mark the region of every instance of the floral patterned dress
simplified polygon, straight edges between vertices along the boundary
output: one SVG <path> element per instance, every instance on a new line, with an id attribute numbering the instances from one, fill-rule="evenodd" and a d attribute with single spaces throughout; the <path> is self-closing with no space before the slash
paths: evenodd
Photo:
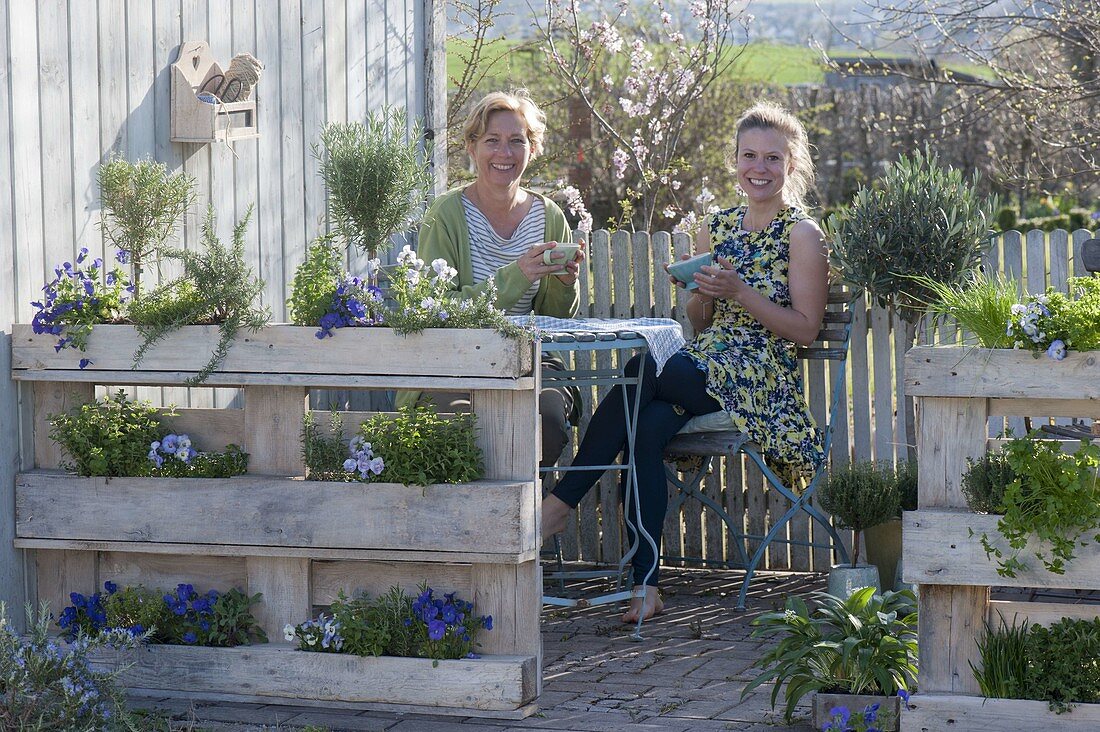
<path id="1" fill-rule="evenodd" d="M 733 300 L 715 299 L 713 324 L 681 350 L 707 375 L 707 391 L 730 416 L 735 427 L 760 446 L 765 458 L 778 473 L 810 474 L 825 458 L 818 430 L 804 400 L 795 344 L 772 333 Z M 744 282 L 784 308 L 791 305 L 789 286 L 789 257 L 790 231 L 797 222 L 807 218 L 807 213 L 793 207 L 784 208 L 765 229 L 755 232 L 742 229 L 746 207 L 737 207 L 713 214 L 710 225 L 713 254 L 729 259 Z"/>

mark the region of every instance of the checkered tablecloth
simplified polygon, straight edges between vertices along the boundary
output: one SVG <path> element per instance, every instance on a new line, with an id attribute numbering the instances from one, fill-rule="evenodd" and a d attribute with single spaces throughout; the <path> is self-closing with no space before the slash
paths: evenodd
<path id="1" fill-rule="evenodd" d="M 510 316 L 513 321 L 520 325 L 533 326 L 541 332 L 556 333 L 636 333 L 645 340 L 649 351 L 656 362 L 658 374 L 666 361 L 684 345 L 685 341 L 681 325 L 676 320 L 661 318 L 604 319 L 564 319 L 545 316 Z"/>

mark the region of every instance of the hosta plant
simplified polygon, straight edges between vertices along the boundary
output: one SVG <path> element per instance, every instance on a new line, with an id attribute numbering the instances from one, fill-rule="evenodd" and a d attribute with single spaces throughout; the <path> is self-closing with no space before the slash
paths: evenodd
<path id="1" fill-rule="evenodd" d="M 856 694 L 892 695 L 915 688 L 917 669 L 917 626 L 916 597 L 911 591 L 876 593 L 872 586 L 858 590 L 845 600 L 820 592 L 814 593 L 815 606 L 811 609 L 799 596 L 789 596 L 784 611 L 767 613 L 753 621 L 753 637 L 779 639 L 753 665 L 763 670 L 743 691 L 742 697 L 763 684 L 774 681 L 771 699 L 774 708 L 780 694 L 784 695 L 786 720 L 790 720 L 799 701 L 807 694 L 819 691 Z"/>

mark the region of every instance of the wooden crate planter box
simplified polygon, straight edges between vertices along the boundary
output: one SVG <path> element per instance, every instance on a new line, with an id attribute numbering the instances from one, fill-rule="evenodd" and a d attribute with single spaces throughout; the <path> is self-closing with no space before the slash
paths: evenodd
<path id="1" fill-rule="evenodd" d="M 179 691 L 197 697 L 253 702 L 326 703 L 421 706 L 429 696 L 441 707 L 505 712 L 521 708 L 534 699 L 537 673 L 536 657 L 486 656 L 476 659 L 432 661 L 426 658 L 372 657 L 299 651 L 285 644 L 260 644 L 234 648 L 208 648 L 166 645 L 152 645 L 128 651 L 96 651 L 94 667 L 104 670 L 122 668 L 120 679 L 125 686 L 140 695 L 153 696 Z"/>
<path id="2" fill-rule="evenodd" d="M 902 712 L 902 729 L 908 732 L 943 732 L 947 730 L 994 732 L 1045 730 L 1054 729 L 1067 732 L 1094 732 L 1100 728 L 1100 704 L 1077 704 L 1071 711 L 1060 714 L 1050 711 L 1046 702 L 1010 699 L 988 699 L 979 696 L 919 693 L 911 696 L 911 708 Z"/>
<path id="3" fill-rule="evenodd" d="M 977 514 L 957 509 L 929 509 L 905 513 L 903 521 L 905 582 L 926 585 L 991 585 L 1022 587 L 1085 587 L 1097 583 L 1100 576 L 1100 545 L 1091 540 L 1091 535 L 1081 536 L 1085 546 L 1077 545 L 1074 559 L 1066 564 L 1065 573 L 1060 575 L 1047 571 L 1034 553 L 1039 543 L 1032 539 L 1020 554 L 1020 559 L 1028 567 L 1013 578 L 999 576 L 996 557 L 987 557 L 980 540 L 983 533 L 987 535 L 991 543 L 1009 557 L 1012 551 L 1007 541 L 997 529 L 998 516 Z"/>
<path id="4" fill-rule="evenodd" d="M 141 651 L 139 665 L 123 678 L 130 689 L 168 696 L 364 706 L 386 703 L 418 711 L 513 716 L 530 715 L 541 687 L 540 589 L 538 559 L 538 369 L 533 369 L 535 344 L 508 339 L 490 330 L 435 329 L 404 337 L 384 328 L 341 329 L 320 342 L 313 328 L 277 325 L 237 336 L 224 363 L 203 386 L 241 386 L 242 409 L 184 409 L 164 426 L 191 432 L 205 449 L 221 449 L 222 440 L 237 442 L 250 456 L 248 475 L 227 479 L 82 478 L 56 472 L 64 457 L 48 437 L 48 417 L 92 399 L 96 385 L 181 386 L 206 364 L 219 336 L 215 327 L 188 326 L 155 346 L 136 371 L 130 367 L 140 340 L 133 326 L 95 326 L 85 354 L 54 350 L 55 336 L 35 336 L 27 325 L 13 326 L 12 378 L 31 387 L 34 468 L 17 476 L 17 546 L 31 552 L 33 601 L 48 600 L 55 612 L 68 603 L 69 592 L 95 593 L 105 580 L 167 588 L 184 580 L 204 589 L 237 586 L 263 597 L 252 611 L 270 639 L 279 639 L 286 622 L 304 622 L 343 591 L 380 594 L 396 584 L 411 592 L 423 581 L 473 602 L 477 614 L 493 616 L 494 629 L 480 634 L 482 659 L 433 663 L 422 659 L 357 657 L 299 652 L 281 644 L 238 649 L 156 647 Z M 299 440 L 309 389 L 326 387 L 462 391 L 470 393 L 485 467 L 485 479 L 462 485 L 413 486 L 305 481 Z M 76 365 L 82 355 L 93 363 L 82 371 Z"/>
<path id="5" fill-rule="evenodd" d="M 532 373 L 532 346 L 506 337 L 492 330 L 432 329 L 404 337 L 387 328 L 348 328 L 334 330 L 334 337 L 318 341 L 315 328 L 273 324 L 255 333 L 240 332 L 220 368 L 210 376 L 209 384 L 274 384 L 308 383 L 313 386 L 388 386 L 365 377 L 384 377 L 396 384 L 412 377 L 441 377 L 513 379 Z M 205 366 L 220 336 L 215 326 L 187 326 L 171 334 L 148 351 L 138 370 L 132 370 L 133 355 L 142 341 L 133 325 L 101 325 L 94 328 L 84 355 L 70 349 L 54 350 L 55 337 L 34 335 L 29 325 L 14 325 L 12 340 L 12 366 L 14 379 L 93 381 L 109 372 L 125 372 L 132 383 L 177 383 Z M 82 355 L 93 363 L 82 372 L 77 365 Z M 327 384 L 325 377 L 345 377 Z"/>
<path id="6" fill-rule="evenodd" d="M 1053 603 L 990 602 L 990 586 L 1052 587 L 1091 590 L 1100 589 L 1100 548 L 1091 542 L 1078 547 L 1063 576 L 1048 572 L 1027 546 L 1020 557 L 1029 566 L 1014 579 L 998 576 L 996 559 L 987 558 L 979 540 L 984 531 L 994 544 L 1007 549 L 1007 543 L 995 528 L 999 517 L 969 513 L 960 483 L 969 461 L 987 453 L 990 416 L 1100 417 L 1100 352 L 1071 352 L 1061 363 L 1023 351 L 952 347 L 917 347 L 906 355 L 905 389 L 918 402 L 918 511 L 905 514 L 903 529 L 904 579 L 920 584 L 920 693 L 912 698 L 914 709 L 902 712 L 902 732 L 957 730 L 1100 730 L 1100 705 L 1077 705 L 1073 712 L 1059 715 L 1049 712 L 1045 702 L 982 698 L 970 666 L 981 664 L 976 642 L 987 621 L 996 621 L 998 616 L 1048 624 L 1062 617 L 1096 617 L 1096 607 Z"/>
<path id="7" fill-rule="evenodd" d="M 482 481 L 466 484 L 420 486 L 323 482 L 249 475 L 224 479 L 108 478 L 78 477 L 55 472 L 20 473 L 16 482 L 16 535 L 23 546 L 33 539 L 38 547 L 77 548 L 94 542 L 99 547 L 125 551 L 127 543 L 175 544 L 181 553 L 210 551 L 203 545 L 231 545 L 244 553 L 248 547 L 263 547 L 265 555 L 308 556 L 315 550 L 331 550 L 324 554 L 331 559 L 345 549 L 349 558 L 367 555 L 365 550 L 376 550 L 379 555 L 395 552 L 448 553 L 463 560 L 498 558 L 518 562 L 536 558 L 534 482 Z"/>

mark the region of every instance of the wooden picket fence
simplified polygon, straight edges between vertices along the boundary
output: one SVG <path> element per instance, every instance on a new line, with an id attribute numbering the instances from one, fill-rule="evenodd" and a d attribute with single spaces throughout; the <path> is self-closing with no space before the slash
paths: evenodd
<path id="1" fill-rule="evenodd" d="M 915 441 L 904 406 L 904 354 L 909 345 L 895 313 L 864 300 L 856 309 L 842 405 L 847 417 L 847 429 L 835 433 L 832 462 L 852 460 L 905 461 Z M 683 291 L 666 284 L 662 266 L 692 249 L 688 235 L 600 230 L 590 233 L 587 265 L 581 276 L 582 300 L 580 317 L 667 317 L 679 320 L 690 338 Z M 1068 277 L 1086 275 L 1080 256 L 1081 244 L 1095 235 L 1085 229 L 1072 232 L 1007 232 L 992 238 L 983 265 L 987 272 L 1000 273 L 1019 282 L 1022 292 L 1039 293 L 1051 286 L 1065 290 Z M 613 562 L 620 556 L 622 537 L 616 476 L 607 476 L 581 503 L 578 519 L 563 533 L 563 556 L 570 561 Z M 787 504 L 770 493 L 752 463 L 726 459 L 704 482 L 706 492 L 735 516 L 742 515 L 747 533 L 762 535 Z M 736 555 L 730 538 L 715 515 L 688 501 L 677 514 L 667 517 L 664 554 L 694 558 L 695 564 L 719 565 Z M 767 565 L 770 569 L 803 571 L 827 569 L 832 559 L 827 551 L 780 544 L 770 551 Z M 815 362 L 804 375 L 811 411 L 821 424 L 829 399 L 827 364 Z M 917 335 L 920 343 L 963 343 L 963 336 L 950 324 L 934 329 L 923 327 Z M 787 538 L 798 540 L 810 539 L 811 528 L 806 520 L 791 524 Z M 602 390 L 583 395 L 582 431 Z M 600 365 L 611 364 L 612 355 L 599 353 Z M 1006 424 L 1019 434 L 1022 425 Z"/>

